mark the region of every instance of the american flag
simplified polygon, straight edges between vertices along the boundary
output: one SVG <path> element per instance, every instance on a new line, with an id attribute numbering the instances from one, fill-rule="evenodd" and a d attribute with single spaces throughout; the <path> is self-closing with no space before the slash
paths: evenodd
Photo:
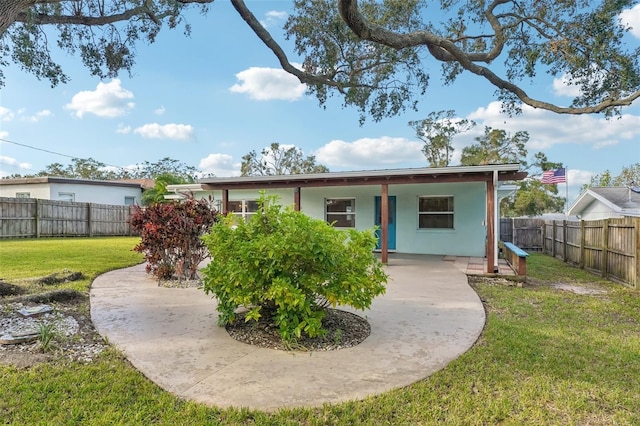
<path id="1" fill-rule="evenodd" d="M 549 184 L 566 183 L 566 177 L 565 168 L 559 168 L 561 169 L 544 171 L 542 176 L 541 183 L 544 184 Z"/>

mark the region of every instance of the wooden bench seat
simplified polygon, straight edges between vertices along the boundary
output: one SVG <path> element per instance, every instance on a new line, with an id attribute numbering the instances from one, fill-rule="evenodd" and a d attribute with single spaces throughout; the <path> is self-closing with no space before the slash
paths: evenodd
<path id="1" fill-rule="evenodd" d="M 526 260 L 528 253 L 523 250 L 515 245 L 509 242 L 503 242 L 504 251 L 504 257 L 516 274 L 526 276 Z"/>

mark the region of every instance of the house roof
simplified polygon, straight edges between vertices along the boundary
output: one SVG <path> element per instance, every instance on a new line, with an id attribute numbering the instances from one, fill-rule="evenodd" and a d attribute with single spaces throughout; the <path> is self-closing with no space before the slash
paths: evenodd
<path id="1" fill-rule="evenodd" d="M 594 187 L 586 190 L 575 200 L 569 210 L 569 214 L 579 214 L 587 208 L 594 201 L 600 202 L 613 211 L 617 213 L 629 215 L 640 215 L 640 194 L 627 187 Z"/>
<path id="2" fill-rule="evenodd" d="M 98 180 L 82 179 L 48 176 L 43 177 L 0 179 L 0 185 L 21 185 L 54 183 L 65 184 L 71 184 L 92 185 L 103 186 L 126 187 L 143 188 L 142 182 L 126 181 L 118 181 Z"/>
<path id="3" fill-rule="evenodd" d="M 523 180 L 527 175 L 526 171 L 521 173 L 519 164 L 502 164 L 498 165 L 466 166 L 458 166 L 438 168 L 413 168 L 336 172 L 308 174 L 209 178 L 198 179 L 204 190 L 225 189 L 277 188 L 298 187 L 363 185 L 386 184 L 462 182 L 485 181 L 492 179 L 493 171 L 497 172 L 499 181 Z"/>

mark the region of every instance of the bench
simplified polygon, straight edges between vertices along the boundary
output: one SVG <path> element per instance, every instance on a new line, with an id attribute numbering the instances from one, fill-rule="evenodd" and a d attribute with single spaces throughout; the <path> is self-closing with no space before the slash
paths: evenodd
<path id="1" fill-rule="evenodd" d="M 526 259 L 529 254 L 515 245 L 509 242 L 503 242 L 504 249 L 504 257 L 516 274 L 526 276 Z"/>

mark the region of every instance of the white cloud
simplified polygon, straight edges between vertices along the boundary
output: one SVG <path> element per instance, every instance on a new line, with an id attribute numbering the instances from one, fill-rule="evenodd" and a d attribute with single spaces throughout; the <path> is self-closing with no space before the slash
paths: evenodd
<path id="1" fill-rule="evenodd" d="M 236 78 L 241 82 L 233 85 L 229 90 L 235 93 L 246 93 L 253 99 L 262 101 L 267 100 L 286 100 L 293 101 L 301 99 L 307 87 L 303 84 L 294 76 L 281 69 L 273 68 L 252 67 L 236 74 Z"/>
<path id="2" fill-rule="evenodd" d="M 527 147 L 530 153 L 534 151 L 544 150 L 560 144 L 568 144 L 584 146 L 596 149 L 617 144 L 621 140 L 628 140 L 640 136 L 640 116 L 625 114 L 610 120 L 594 115 L 561 115 L 540 109 L 535 109 L 526 105 L 522 106 L 522 114 L 510 117 L 500 112 L 500 102 L 492 102 L 486 107 L 481 107 L 467 117 L 477 122 L 478 126 L 471 132 L 455 139 L 462 142 L 466 145 L 473 143 L 470 137 L 477 136 L 483 132 L 485 126 L 506 130 L 512 134 L 521 130 L 529 131 L 530 139 Z"/>
<path id="3" fill-rule="evenodd" d="M 164 106 L 161 106 L 155 110 L 154 111 L 155 114 L 158 115 L 162 115 L 164 114 L 166 110 Z"/>
<path id="4" fill-rule="evenodd" d="M 157 139 L 190 140 L 194 138 L 195 134 L 195 130 L 191 125 L 177 124 L 172 123 L 170 124 L 161 125 L 157 123 L 150 123 L 137 128 L 133 132 L 146 138 Z"/>
<path id="5" fill-rule="evenodd" d="M 24 170 L 31 170 L 32 168 L 32 164 L 25 162 L 20 162 L 14 158 L 0 155 L 0 165 L 4 166 L 8 166 Z M 12 173 L 8 173 L 7 176 L 11 174 Z"/>
<path id="6" fill-rule="evenodd" d="M 422 143 L 403 138 L 383 136 L 379 138 L 364 138 L 351 142 L 339 140 L 333 140 L 319 149 L 315 153 L 316 158 L 319 163 L 326 165 L 330 168 L 334 167 L 354 169 L 370 169 L 399 167 L 407 163 L 416 163 L 420 166 L 426 166 L 426 161 L 421 151 Z"/>
<path id="7" fill-rule="evenodd" d="M 127 134 L 131 133 L 132 127 L 119 122 L 117 129 L 116 128 L 116 133 L 121 134 Z"/>
<path id="8" fill-rule="evenodd" d="M 0 138 L 4 138 L 4 139 L 8 138 L 9 134 L 8 132 L 0 130 Z"/>
<path id="9" fill-rule="evenodd" d="M 622 24 L 632 29 L 630 31 L 635 37 L 640 38 L 640 4 L 636 4 L 633 8 L 624 10 L 620 15 L 620 20 Z"/>
<path id="10" fill-rule="evenodd" d="M 210 154 L 205 158 L 201 159 L 198 167 L 206 174 L 211 173 L 218 177 L 239 176 L 241 164 L 233 162 L 233 157 L 227 154 L 219 154 Z"/>
<path id="11" fill-rule="evenodd" d="M 35 122 L 33 123 L 40 121 L 41 119 L 53 116 L 52 112 L 49 110 L 42 110 L 31 116 L 25 116 L 24 119 L 30 122 Z"/>
<path id="12" fill-rule="evenodd" d="M 118 79 L 114 79 L 108 83 L 98 83 L 95 91 L 83 91 L 79 92 L 73 96 L 71 102 L 64 107 L 68 109 L 74 110 L 77 117 L 81 118 L 87 113 L 93 114 L 102 117 L 112 118 L 124 115 L 129 110 L 133 108 L 135 104 L 128 100 L 133 99 L 134 95 L 129 91 L 121 87 L 121 81 Z"/>
<path id="13" fill-rule="evenodd" d="M 575 169 L 568 169 L 567 179 L 571 186 L 581 186 L 585 184 L 589 184 L 591 181 L 591 177 L 595 175 L 592 171 L 586 171 Z"/>
<path id="14" fill-rule="evenodd" d="M 13 120 L 15 116 L 13 112 L 10 109 L 0 106 L 0 121 L 7 122 L 11 121 Z"/>
<path id="15" fill-rule="evenodd" d="M 281 22 L 287 18 L 288 14 L 284 11 L 277 11 L 273 10 L 267 12 L 264 19 L 260 21 L 261 25 L 266 28 L 277 24 Z"/>
<path id="16" fill-rule="evenodd" d="M 562 96 L 566 96 L 574 98 L 580 95 L 581 93 L 580 87 L 576 85 L 570 83 L 568 77 L 565 75 L 559 78 L 554 78 L 553 83 L 553 90 L 556 95 Z"/>

